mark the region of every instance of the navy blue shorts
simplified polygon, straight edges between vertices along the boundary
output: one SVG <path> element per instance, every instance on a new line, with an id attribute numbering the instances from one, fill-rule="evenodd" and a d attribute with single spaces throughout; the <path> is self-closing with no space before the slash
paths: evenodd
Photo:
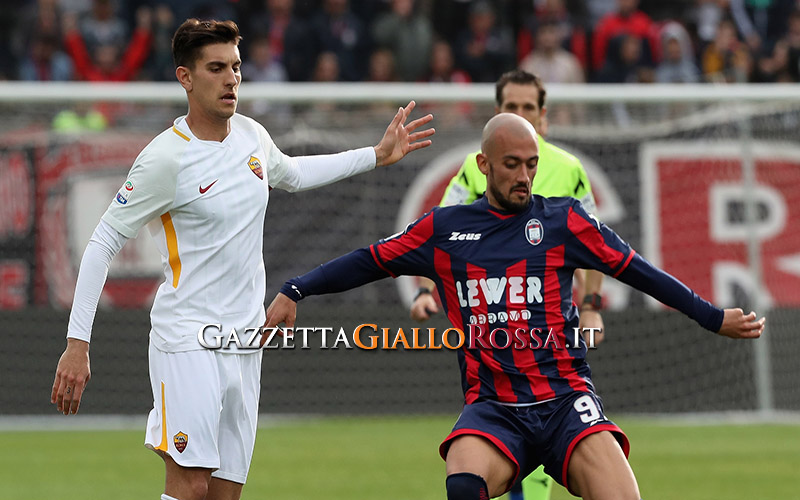
<path id="1" fill-rule="evenodd" d="M 445 461 L 452 440 L 461 435 L 474 435 L 486 438 L 516 465 L 516 474 L 509 487 L 520 477 L 524 478 L 540 465 L 545 465 L 545 472 L 568 489 L 567 472 L 571 454 L 578 442 L 590 434 L 602 431 L 610 431 L 620 444 L 627 458 L 629 451 L 628 439 L 619 427 L 605 417 L 600 399 L 593 393 L 576 392 L 570 395 L 534 405 L 521 407 L 507 406 L 494 401 L 483 401 L 466 405 L 452 431 L 440 446 L 440 454 Z"/>

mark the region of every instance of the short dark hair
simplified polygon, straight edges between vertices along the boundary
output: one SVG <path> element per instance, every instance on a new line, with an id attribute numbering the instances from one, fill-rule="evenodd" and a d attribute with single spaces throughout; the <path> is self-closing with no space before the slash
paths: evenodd
<path id="1" fill-rule="evenodd" d="M 173 59 L 176 66 L 192 67 L 200 55 L 201 49 L 207 45 L 221 43 L 233 43 L 238 46 L 241 38 L 238 27 L 235 22 L 229 21 L 206 20 L 202 21 L 195 18 L 191 18 L 184 21 L 174 34 L 172 41 L 172 49 Z"/>
<path id="2" fill-rule="evenodd" d="M 534 85 L 538 90 L 538 103 L 540 109 L 544 108 L 546 92 L 543 83 L 539 77 L 524 70 L 516 69 L 505 73 L 496 81 L 496 103 L 498 107 L 502 107 L 502 96 L 503 90 L 508 83 L 512 83 L 522 85 Z"/>

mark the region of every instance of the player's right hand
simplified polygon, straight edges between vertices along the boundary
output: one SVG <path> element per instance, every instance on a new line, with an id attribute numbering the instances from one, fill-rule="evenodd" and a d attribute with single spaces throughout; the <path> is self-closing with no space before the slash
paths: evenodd
<path id="1" fill-rule="evenodd" d="M 269 306 L 266 313 L 266 320 L 263 328 L 266 329 L 276 327 L 283 322 L 286 328 L 293 328 L 295 324 L 297 303 L 292 300 L 282 293 L 278 293 Z M 269 334 L 262 334 L 260 344 L 261 348 L 269 337 Z"/>
<path id="2" fill-rule="evenodd" d="M 419 296 L 411 306 L 410 313 L 411 318 L 417 321 L 422 322 L 427 320 L 434 314 L 440 311 L 432 294 L 428 293 L 424 293 Z"/>
<path id="3" fill-rule="evenodd" d="M 732 309 L 725 309 L 722 324 L 718 334 L 732 338 L 743 338 L 747 339 L 760 337 L 764 329 L 765 322 L 765 318 L 763 317 L 756 321 L 757 316 L 755 312 L 751 312 L 745 316 L 742 309 L 738 308 Z"/>
<path id="4" fill-rule="evenodd" d="M 57 405 L 57 409 L 65 415 L 72 414 L 77 414 L 84 389 L 91 377 L 89 355 L 89 343 L 78 339 L 70 338 L 67 341 L 67 346 L 58 363 L 51 395 L 51 403 Z"/>

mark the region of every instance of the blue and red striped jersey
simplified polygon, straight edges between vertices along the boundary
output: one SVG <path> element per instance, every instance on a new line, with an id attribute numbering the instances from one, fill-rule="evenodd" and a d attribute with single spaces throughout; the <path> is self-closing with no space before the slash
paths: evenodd
<path id="1" fill-rule="evenodd" d="M 723 313 L 669 275 L 649 264 L 613 231 L 587 213 L 575 198 L 545 198 L 534 195 L 527 209 L 514 214 L 493 208 L 484 197 L 469 205 L 436 208 L 408 226 L 404 232 L 330 262 L 305 275 L 288 281 L 280 291 L 296 301 L 304 296 L 345 290 L 386 276 L 411 275 L 427 276 L 435 282 L 446 314 L 453 326 L 462 330 L 468 339 L 482 338 L 458 350 L 466 404 L 488 399 L 511 404 L 531 404 L 576 392 L 593 392 L 590 369 L 585 357 L 587 350 L 583 339 L 574 332 L 579 323 L 578 309 L 572 299 L 572 282 L 575 269 L 597 269 L 646 292 L 691 316 L 708 329 L 719 330 Z"/>

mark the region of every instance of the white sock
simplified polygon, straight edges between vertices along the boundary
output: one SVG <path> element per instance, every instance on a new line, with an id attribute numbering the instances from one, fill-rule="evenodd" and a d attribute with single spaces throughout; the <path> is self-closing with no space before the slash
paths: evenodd
<path id="1" fill-rule="evenodd" d="M 165 494 L 162 494 L 160 498 L 162 499 L 160 500 L 179 500 L 175 498 Z"/>

